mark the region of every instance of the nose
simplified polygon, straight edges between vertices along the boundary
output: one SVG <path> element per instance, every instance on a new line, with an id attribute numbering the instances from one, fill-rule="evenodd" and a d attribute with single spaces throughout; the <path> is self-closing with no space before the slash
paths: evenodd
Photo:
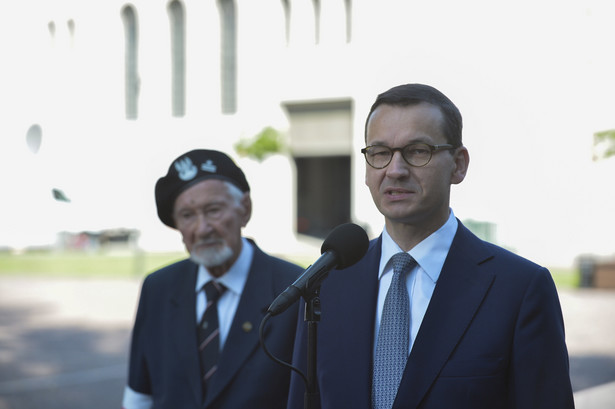
<path id="1" fill-rule="evenodd" d="M 212 229 L 212 227 L 207 218 L 203 213 L 199 213 L 197 220 L 196 230 L 196 234 L 199 236 L 207 236 Z"/>
<path id="2" fill-rule="evenodd" d="M 409 175 L 409 171 L 410 165 L 407 164 L 402 155 L 400 151 L 395 151 L 393 155 L 389 164 L 386 168 L 386 175 L 393 178 L 397 178 L 404 177 Z"/>

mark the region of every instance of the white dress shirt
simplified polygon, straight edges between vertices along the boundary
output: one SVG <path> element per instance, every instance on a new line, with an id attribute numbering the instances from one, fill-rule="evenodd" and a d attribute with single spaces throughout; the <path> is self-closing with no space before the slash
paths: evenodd
<path id="1" fill-rule="evenodd" d="M 410 323 L 409 354 L 412 348 L 431 298 L 442 268 L 457 230 L 458 223 L 452 210 L 450 210 L 449 217 L 443 226 L 413 248 L 408 252 L 418 263 L 406 277 L 406 283 L 410 300 Z M 384 303 L 393 275 L 393 267 L 390 260 L 393 255 L 403 251 L 393 240 L 385 228 L 382 234 L 382 249 L 379 270 L 379 285 L 377 309 L 375 328 L 375 340 L 377 340 Z M 374 351 L 377 343 L 374 341 Z"/>

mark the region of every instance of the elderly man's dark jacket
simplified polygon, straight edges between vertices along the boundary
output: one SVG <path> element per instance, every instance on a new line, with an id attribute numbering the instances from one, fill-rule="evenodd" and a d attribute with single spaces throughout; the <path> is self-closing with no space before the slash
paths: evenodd
<path id="1" fill-rule="evenodd" d="M 268 255 L 254 245 L 253 262 L 232 325 L 221 354 L 217 372 L 210 381 L 206 401 L 202 403 L 202 397 L 196 327 L 196 296 L 195 289 L 198 265 L 189 260 L 183 260 L 150 274 L 143 283 L 132 339 L 128 386 L 137 392 L 152 395 L 155 409 L 268 409 L 285 408 L 287 399 L 290 375 L 289 370 L 268 358 L 259 344 L 259 326 L 268 307 L 278 294 L 288 287 L 303 270 L 298 266 Z M 285 312 L 270 319 L 265 329 L 266 348 L 275 356 L 286 361 L 291 359 L 296 324 L 298 303 Z"/>

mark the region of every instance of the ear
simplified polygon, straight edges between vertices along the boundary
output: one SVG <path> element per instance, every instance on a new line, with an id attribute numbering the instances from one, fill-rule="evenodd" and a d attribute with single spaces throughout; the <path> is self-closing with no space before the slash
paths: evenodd
<path id="1" fill-rule="evenodd" d="M 241 200 L 241 206 L 243 210 L 243 214 L 242 227 L 245 227 L 251 218 L 252 209 L 252 205 L 250 193 L 246 192 L 243 196 Z"/>
<path id="2" fill-rule="evenodd" d="M 462 182 L 465 178 L 469 165 L 469 153 L 466 147 L 462 146 L 456 149 L 456 151 L 453 158 L 454 162 L 454 167 L 451 176 L 451 184 L 458 184 Z"/>

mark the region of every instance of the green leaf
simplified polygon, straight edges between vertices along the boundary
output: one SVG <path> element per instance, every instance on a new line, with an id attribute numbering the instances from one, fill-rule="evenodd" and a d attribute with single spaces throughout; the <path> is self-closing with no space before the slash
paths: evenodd
<path id="1" fill-rule="evenodd" d="M 615 156 L 615 129 L 611 130 L 607 130 L 594 133 L 593 154 L 593 159 L 594 161 L 611 157 Z"/>
<path id="2" fill-rule="evenodd" d="M 271 127 L 266 127 L 261 132 L 251 139 L 242 138 L 239 142 L 234 145 L 235 149 L 239 155 L 249 157 L 261 161 L 270 155 L 283 152 L 285 147 L 282 137 L 278 131 Z"/>

